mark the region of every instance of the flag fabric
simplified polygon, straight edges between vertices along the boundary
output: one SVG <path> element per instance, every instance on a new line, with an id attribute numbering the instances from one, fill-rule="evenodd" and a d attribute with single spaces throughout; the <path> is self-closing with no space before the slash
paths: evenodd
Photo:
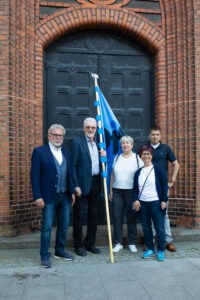
<path id="1" fill-rule="evenodd" d="M 122 152 L 119 140 L 124 134 L 121 128 L 120 124 L 117 119 L 108 103 L 103 94 L 98 86 L 95 86 L 95 91 L 98 93 L 99 97 L 99 101 L 101 116 L 101 122 L 103 131 L 102 132 L 105 145 L 105 147 L 107 155 L 107 181 L 109 187 L 110 176 L 112 171 L 112 166 L 114 158 L 116 155 Z"/>

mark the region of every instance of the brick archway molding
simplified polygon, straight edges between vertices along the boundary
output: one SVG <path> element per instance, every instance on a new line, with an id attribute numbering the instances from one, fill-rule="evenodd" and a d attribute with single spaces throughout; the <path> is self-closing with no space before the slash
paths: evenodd
<path id="1" fill-rule="evenodd" d="M 81 9 L 79 5 L 79 8 L 64 9 L 48 17 L 36 25 L 36 35 L 38 38 L 38 42 L 42 47 L 43 49 L 62 37 L 73 32 L 85 29 L 99 28 L 118 31 L 126 35 L 132 36 L 143 44 L 148 49 L 153 53 L 157 53 L 164 41 L 164 36 L 161 30 L 156 25 L 145 18 L 139 15 L 122 8 L 118 9 L 114 8 L 110 9 L 102 7 L 90 8 L 82 6 Z"/>

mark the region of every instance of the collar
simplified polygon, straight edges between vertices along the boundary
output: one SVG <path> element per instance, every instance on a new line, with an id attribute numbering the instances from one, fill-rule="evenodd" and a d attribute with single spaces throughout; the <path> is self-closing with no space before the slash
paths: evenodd
<path id="1" fill-rule="evenodd" d="M 56 147 L 50 142 L 49 141 L 49 146 L 51 150 L 56 151 L 61 151 L 62 147 L 56 148 L 58 147 Z"/>
<path id="2" fill-rule="evenodd" d="M 85 136 L 87 143 L 94 143 L 95 141 L 96 140 L 90 141 L 90 140 L 88 136 L 86 134 Z"/>
<path id="3" fill-rule="evenodd" d="M 150 144 L 153 149 L 155 149 L 161 144 L 159 143 L 155 145 L 151 144 Z"/>

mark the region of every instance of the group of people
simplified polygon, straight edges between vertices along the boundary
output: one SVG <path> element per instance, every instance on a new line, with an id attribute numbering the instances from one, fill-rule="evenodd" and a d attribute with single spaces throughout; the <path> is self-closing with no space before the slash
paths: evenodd
<path id="1" fill-rule="evenodd" d="M 74 260 L 74 256 L 65 250 L 70 214 L 70 207 L 73 206 L 73 243 L 75 253 L 80 256 L 87 256 L 87 250 L 95 254 L 100 254 L 100 249 L 96 247 L 95 243 L 98 221 L 98 212 L 101 196 L 101 169 L 100 156 L 106 156 L 106 151 L 98 149 L 98 144 L 95 139 L 97 124 L 95 119 L 89 117 L 84 120 L 83 126 L 84 134 L 80 137 L 75 138 L 71 143 L 69 153 L 63 146 L 65 128 L 59 124 L 52 124 L 48 130 L 48 143 L 33 150 L 31 162 L 31 180 L 33 195 L 36 206 L 42 210 L 40 250 L 41 265 L 45 268 L 52 267 L 51 255 L 49 251 L 52 228 L 56 218 L 57 226 L 54 257 L 70 261 Z M 120 141 L 122 150 L 122 154 L 115 156 L 110 181 L 110 200 L 112 204 L 113 214 L 114 242 L 113 252 L 118 252 L 123 249 L 123 224 L 124 214 L 126 214 L 128 233 L 128 244 L 131 252 L 137 252 L 136 244 L 137 236 L 137 218 L 141 222 L 144 234 L 145 248 L 142 257 L 147 258 L 156 254 L 154 240 L 153 225 L 156 231 L 157 251 L 157 257 L 159 261 L 165 259 L 165 248 L 171 251 L 177 251 L 172 242 L 169 218 L 167 212 L 168 190 L 175 182 L 178 173 L 179 165 L 177 159 L 168 145 L 161 143 L 161 130 L 158 126 L 150 129 L 149 138 L 149 144 L 140 148 L 139 155 L 133 152 L 133 139 L 129 136 L 123 136 Z M 172 163 L 173 167 L 170 183 L 167 179 L 167 171 L 168 161 Z M 85 220 L 87 210 L 87 230 L 86 235 L 83 239 L 82 228 Z"/>

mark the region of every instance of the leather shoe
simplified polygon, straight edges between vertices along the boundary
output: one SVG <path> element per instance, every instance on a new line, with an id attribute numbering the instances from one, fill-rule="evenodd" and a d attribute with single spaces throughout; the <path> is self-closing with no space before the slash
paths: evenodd
<path id="1" fill-rule="evenodd" d="M 145 243 L 143 246 L 143 251 L 149 250 L 148 249 Z"/>
<path id="2" fill-rule="evenodd" d="M 87 253 L 83 247 L 78 247 L 80 248 L 75 248 L 75 253 L 80 256 L 87 256 Z"/>
<path id="3" fill-rule="evenodd" d="M 86 247 L 86 250 L 91 252 L 95 254 L 100 254 L 101 252 L 99 249 L 94 246 L 89 246 L 87 247 L 86 245 L 85 249 Z"/>
<path id="4" fill-rule="evenodd" d="M 170 243 L 166 244 L 165 248 L 170 251 L 173 252 L 177 251 L 176 250 L 176 247 L 172 244 L 174 243 Z"/>

